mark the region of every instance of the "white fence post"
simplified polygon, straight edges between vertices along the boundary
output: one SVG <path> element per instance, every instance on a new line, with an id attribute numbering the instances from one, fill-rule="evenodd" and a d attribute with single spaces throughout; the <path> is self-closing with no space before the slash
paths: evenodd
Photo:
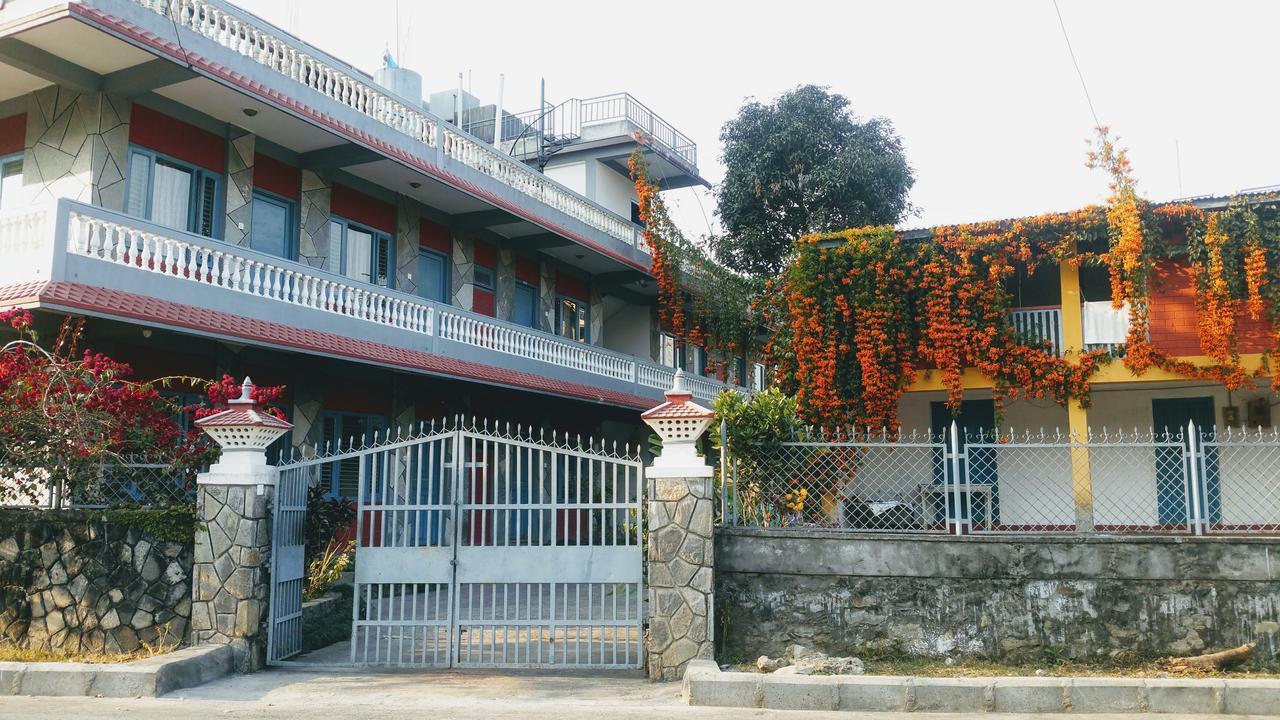
<path id="1" fill-rule="evenodd" d="M 1203 450 L 1200 443 L 1198 431 L 1193 421 L 1189 421 L 1187 427 L 1187 444 L 1189 460 L 1188 464 L 1190 485 L 1189 490 L 1191 517 L 1194 535 L 1204 535 L 1204 524 L 1202 514 L 1202 499 L 1200 493 L 1201 462 Z"/>
<path id="2" fill-rule="evenodd" d="M 952 470 L 950 480 L 952 487 L 952 495 L 955 515 L 954 526 L 954 535 L 963 535 L 960 487 L 960 479 L 961 471 L 958 423 L 953 419 L 950 429 L 951 466 Z M 949 514 L 944 502 L 944 519 Z M 966 465 L 965 472 L 969 471 Z"/>

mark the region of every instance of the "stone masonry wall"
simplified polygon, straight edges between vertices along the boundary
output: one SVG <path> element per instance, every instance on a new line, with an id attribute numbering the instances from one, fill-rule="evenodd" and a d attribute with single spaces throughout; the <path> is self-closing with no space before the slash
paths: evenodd
<path id="1" fill-rule="evenodd" d="M 649 677 L 655 680 L 680 680 L 688 662 L 695 658 L 712 658 L 712 602 L 713 570 L 711 477 L 659 477 L 653 479 L 648 507 L 648 576 L 650 599 L 648 658 Z"/>
<path id="2" fill-rule="evenodd" d="M 145 643 L 178 642 L 186 638 L 190 613 L 191 543 L 163 540 L 138 528 L 106 522 L 104 511 L 86 510 L 52 511 L 13 508 L 0 510 L 0 644 L 57 651 L 131 652 Z"/>
<path id="3" fill-rule="evenodd" d="M 1280 646 L 1280 540 L 1244 538 L 1025 538 L 890 536 L 845 536 L 799 531 L 718 529 L 716 540 L 716 595 L 721 661 L 779 654 L 794 641 L 834 654 L 885 653 L 918 656 L 977 656 L 1027 662 L 1054 656 L 1085 659 L 1132 653 L 1137 657 L 1195 654 L 1257 641 L 1257 666 L 1274 666 Z"/>
<path id="4" fill-rule="evenodd" d="M 268 614 L 268 565 L 271 543 L 271 491 L 257 494 L 253 486 L 200 484 L 196 516 L 202 521 L 195 534 L 194 565 L 195 592 L 192 597 L 192 644 L 230 644 L 234 652 L 236 668 L 240 673 L 261 669 L 265 660 L 265 624 Z"/>

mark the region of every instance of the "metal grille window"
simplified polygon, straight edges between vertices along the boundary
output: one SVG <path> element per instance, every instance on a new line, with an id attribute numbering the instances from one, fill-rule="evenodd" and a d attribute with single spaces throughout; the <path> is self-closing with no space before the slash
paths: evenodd
<path id="1" fill-rule="evenodd" d="M 22 154 L 0 159 L 0 211 L 12 210 L 22 205 L 23 165 Z"/>
<path id="2" fill-rule="evenodd" d="M 392 287 L 392 240 L 389 234 L 371 229 L 335 216 L 330 223 L 330 227 L 328 268 L 348 277 L 364 282 L 385 287 Z"/>
<path id="3" fill-rule="evenodd" d="M 133 147 L 130 152 L 129 171 L 126 194 L 126 210 L 128 214 L 144 218 L 163 226 L 181 229 L 208 237 L 218 237 L 220 233 L 221 177 L 215 173 L 148 150 Z"/>

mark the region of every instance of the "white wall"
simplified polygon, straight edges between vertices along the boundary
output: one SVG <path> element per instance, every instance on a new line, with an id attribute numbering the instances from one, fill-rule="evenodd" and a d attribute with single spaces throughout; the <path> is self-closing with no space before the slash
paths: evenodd
<path id="1" fill-rule="evenodd" d="M 649 358 L 651 353 L 651 313 L 649 307 L 630 304 L 615 297 L 609 296 L 604 299 L 605 314 L 601 344 L 609 349 L 643 358 Z"/>
<path id="2" fill-rule="evenodd" d="M 555 165 L 548 165 L 545 169 L 545 174 L 549 177 L 582 195 L 590 197 L 587 192 L 586 161 Z"/>
<path id="3" fill-rule="evenodd" d="M 594 196 L 589 196 L 604 207 L 626 218 L 631 218 L 631 203 L 635 201 L 636 197 L 634 185 L 630 179 L 598 161 L 593 161 L 597 163 L 596 169 Z"/>

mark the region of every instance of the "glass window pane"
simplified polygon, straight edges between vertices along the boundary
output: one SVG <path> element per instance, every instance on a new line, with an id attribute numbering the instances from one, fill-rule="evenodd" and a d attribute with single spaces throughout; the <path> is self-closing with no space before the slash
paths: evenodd
<path id="1" fill-rule="evenodd" d="M 386 287 L 392 286 L 390 280 L 391 252 L 391 241 L 388 235 L 379 234 L 373 238 L 373 277 L 371 281 L 378 285 Z"/>
<path id="2" fill-rule="evenodd" d="M 164 226 L 188 230 L 190 218 L 190 208 L 193 177 L 190 171 L 161 162 L 156 162 L 153 171 L 153 179 L 151 197 L 151 221 Z"/>
<path id="3" fill-rule="evenodd" d="M 258 251 L 282 257 L 288 257 L 288 247 L 290 208 L 283 203 L 258 196 L 254 198 L 252 210 L 250 244 L 251 248 Z"/>
<path id="4" fill-rule="evenodd" d="M 346 276 L 366 282 L 371 282 L 371 267 L 373 236 L 369 232 L 348 226 L 345 248 Z"/>
<path id="5" fill-rule="evenodd" d="M 0 211 L 16 208 L 23 204 L 22 183 L 22 159 L 6 161 L 0 169 Z"/>
<path id="6" fill-rule="evenodd" d="M 147 199 L 150 187 L 150 159 L 146 156 L 139 153 L 131 153 L 130 160 L 128 186 L 128 196 L 126 206 L 126 213 L 137 217 L 147 217 Z"/>

